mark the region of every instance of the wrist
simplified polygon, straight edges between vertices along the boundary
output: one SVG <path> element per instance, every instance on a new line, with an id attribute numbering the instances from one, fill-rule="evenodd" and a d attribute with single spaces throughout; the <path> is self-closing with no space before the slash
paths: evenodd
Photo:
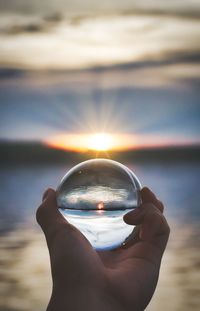
<path id="1" fill-rule="evenodd" d="M 79 289 L 74 289 L 63 291 L 55 291 L 54 289 L 48 306 L 46 311 L 100 311 L 104 310 L 113 311 L 126 311 L 126 308 L 120 306 L 118 302 L 114 300 L 111 296 L 101 291 L 96 290 L 91 288 L 83 288 Z"/>

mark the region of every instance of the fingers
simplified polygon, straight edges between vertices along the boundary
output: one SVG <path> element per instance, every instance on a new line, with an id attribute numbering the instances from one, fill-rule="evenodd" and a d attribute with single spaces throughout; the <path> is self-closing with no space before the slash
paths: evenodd
<path id="1" fill-rule="evenodd" d="M 130 212 L 124 216 L 124 220 L 127 224 L 134 225 L 140 225 L 139 236 L 139 241 L 137 242 L 149 242 L 157 247 L 161 250 L 161 254 L 163 252 L 166 246 L 168 239 L 170 230 L 167 222 L 165 218 L 161 212 L 151 203 L 143 203 L 139 208 L 134 210 Z"/>
<path id="2" fill-rule="evenodd" d="M 156 198 L 155 194 L 149 189 L 149 188 L 145 187 L 141 190 L 141 194 L 142 202 L 145 203 L 150 203 L 154 204 L 163 214 L 164 208 L 164 206 L 162 202 Z"/>
<path id="3" fill-rule="evenodd" d="M 143 202 L 141 206 L 128 213 L 124 217 L 124 221 L 128 224 L 137 226 L 139 229 L 138 236 L 136 242 L 142 241 L 154 243 L 157 246 L 163 251 L 165 248 L 169 235 L 169 227 L 165 218 L 162 213 L 163 211 L 163 205 L 148 188 L 144 188 L 141 190 L 142 202 Z M 131 241 L 133 245 L 136 241 Z"/>
<path id="4" fill-rule="evenodd" d="M 58 210 L 56 198 L 56 193 L 53 189 L 49 188 L 50 189 L 47 189 L 43 195 L 43 201 L 42 203 L 37 210 L 36 215 L 36 219 L 39 224 L 46 235 L 53 231 L 57 229 L 60 225 L 61 224 L 67 224 L 67 221 L 66 221 Z"/>
<path id="5" fill-rule="evenodd" d="M 162 214 L 153 204 L 149 203 L 144 203 L 138 208 L 128 213 L 124 216 L 124 220 L 127 224 L 132 225 L 140 225 L 140 234 L 139 232 L 140 239 L 145 240 L 151 240 L 154 236 L 159 235 L 165 233 L 165 226 L 166 221 L 163 220 L 165 219 Z"/>

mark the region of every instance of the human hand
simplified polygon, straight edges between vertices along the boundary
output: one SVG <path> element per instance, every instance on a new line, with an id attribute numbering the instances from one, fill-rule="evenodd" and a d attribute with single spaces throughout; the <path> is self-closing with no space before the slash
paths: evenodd
<path id="1" fill-rule="evenodd" d="M 56 199 L 56 192 L 52 189 L 48 189 L 43 196 L 43 202 L 37 211 L 37 220 L 44 232 L 49 250 L 53 283 L 52 295 L 47 310 L 50 311 L 91 311 L 97 311 L 101 310 L 110 311 L 140 311 L 145 309 L 151 299 L 157 284 L 161 260 L 164 251 L 169 237 L 169 227 L 166 220 L 163 215 L 163 205 L 147 187 L 141 190 L 142 203 L 140 207 L 135 209 L 124 216 L 124 220 L 127 224 L 136 226 L 131 238 L 124 246 L 114 250 L 106 251 L 95 251 L 87 240 L 80 231 L 66 221 L 58 210 Z"/>

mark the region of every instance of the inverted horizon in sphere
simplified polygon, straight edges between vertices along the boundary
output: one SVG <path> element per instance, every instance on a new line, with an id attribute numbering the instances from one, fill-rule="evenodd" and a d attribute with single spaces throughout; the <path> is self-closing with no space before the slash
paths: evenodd
<path id="1" fill-rule="evenodd" d="M 129 168 L 116 161 L 104 159 L 93 159 L 81 163 L 71 169 L 63 178 L 57 190 L 57 204 L 62 215 L 73 225 L 79 229 L 92 245 L 95 249 L 111 249 L 123 244 L 133 230 L 133 226 L 130 226 L 124 223 L 123 217 L 128 211 L 137 207 L 140 203 L 140 184 L 137 178 Z"/>

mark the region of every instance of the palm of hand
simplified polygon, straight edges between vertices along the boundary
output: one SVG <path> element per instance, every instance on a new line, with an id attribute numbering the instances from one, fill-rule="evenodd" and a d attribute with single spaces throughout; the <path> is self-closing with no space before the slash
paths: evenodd
<path id="1" fill-rule="evenodd" d="M 166 245 L 169 233 L 168 227 L 161 216 L 162 207 L 151 193 L 151 201 L 158 206 L 152 206 L 148 207 L 148 213 L 146 212 L 147 206 L 141 207 L 139 212 L 127 214 L 126 222 L 137 225 L 142 224 L 139 231 L 125 248 L 120 248 L 116 250 L 96 252 L 82 234 L 75 228 L 69 224 L 67 226 L 65 220 L 59 216 L 59 225 L 57 230 L 52 234 L 47 233 L 46 236 L 50 254 L 52 271 L 52 275 L 54 286 L 59 291 L 70 291 L 74 288 L 78 293 L 79 289 L 85 289 L 92 290 L 93 295 L 97 297 L 97 304 L 101 304 L 101 308 L 106 310 L 106 304 L 109 304 L 109 310 L 144 310 L 151 298 L 156 287 L 159 272 L 161 257 Z M 155 223 L 153 232 L 149 232 L 148 221 L 153 219 Z M 148 200 L 143 194 L 143 203 Z M 146 221 L 143 220 L 146 216 Z"/>

